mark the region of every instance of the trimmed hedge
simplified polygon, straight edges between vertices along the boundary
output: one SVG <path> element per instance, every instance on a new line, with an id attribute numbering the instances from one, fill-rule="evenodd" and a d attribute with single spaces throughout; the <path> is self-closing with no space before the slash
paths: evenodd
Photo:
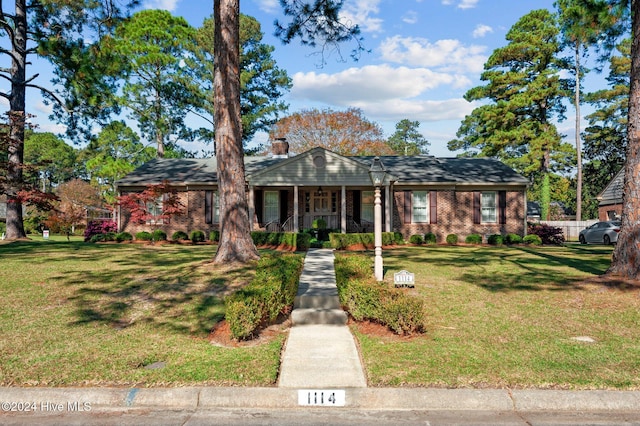
<path id="1" fill-rule="evenodd" d="M 293 305 L 304 260 L 303 255 L 291 254 L 276 254 L 264 255 L 257 263 L 255 276 L 247 286 L 225 299 L 225 318 L 229 324 L 232 337 L 239 340 L 251 338 L 259 328 L 274 322 L 280 314 L 288 312 Z"/>
<path id="2" fill-rule="evenodd" d="M 427 244 L 436 244 L 437 242 L 437 238 L 435 234 L 431 232 L 429 232 L 424 235 L 424 243 Z"/>
<path id="3" fill-rule="evenodd" d="M 446 240 L 447 244 L 452 245 L 453 245 L 457 244 L 458 240 L 458 238 L 457 234 L 448 234 L 446 238 Z"/>
<path id="4" fill-rule="evenodd" d="M 405 335 L 422 332 L 425 330 L 426 316 L 424 303 L 421 298 L 414 297 L 399 289 L 390 287 L 386 284 L 376 282 L 372 275 L 370 257 L 361 254 L 337 255 L 335 261 L 336 279 L 340 301 L 356 321 L 369 320 L 385 325 L 398 334 Z"/>
<path id="5" fill-rule="evenodd" d="M 493 234 L 488 236 L 488 244 L 493 245 L 501 245 L 504 243 L 504 239 L 502 235 L 500 234 Z"/>
<path id="6" fill-rule="evenodd" d="M 506 244 L 521 244 L 523 241 L 522 237 L 518 234 L 510 233 L 505 236 L 504 240 Z"/>
<path id="7" fill-rule="evenodd" d="M 128 232 L 121 232 L 117 234 L 116 233 L 115 240 L 118 242 L 131 241 L 133 240 L 133 236 Z"/>
<path id="8" fill-rule="evenodd" d="M 470 244 L 481 244 L 482 242 L 482 236 L 478 234 L 471 234 L 467 236 L 465 240 L 465 243 Z"/>
<path id="9" fill-rule="evenodd" d="M 183 231 L 177 231 L 172 234 L 172 238 L 170 238 L 174 241 L 180 241 L 189 240 L 189 237 L 187 233 Z"/>
<path id="10" fill-rule="evenodd" d="M 253 242 L 257 246 L 284 247 L 282 248 L 298 251 L 306 251 L 310 248 L 312 235 L 305 233 L 279 232 L 274 232 L 252 231 L 251 235 Z"/>
<path id="11" fill-rule="evenodd" d="M 150 232 L 144 231 L 140 231 L 135 234 L 135 239 L 141 241 L 151 241 L 153 238 L 152 234 Z"/>
<path id="12" fill-rule="evenodd" d="M 338 233 L 329 233 L 329 240 L 331 244 L 331 247 L 337 250 L 343 250 L 351 246 L 362 245 L 367 249 L 371 249 L 375 248 L 375 238 L 373 233 L 350 233 L 346 234 Z M 404 242 L 401 233 L 383 232 L 382 235 L 382 245 L 385 246 L 397 244 L 401 244 Z"/>
<path id="13" fill-rule="evenodd" d="M 190 235 L 190 239 L 193 243 L 204 242 L 205 240 L 205 235 L 203 231 L 197 230 L 193 230 Z"/>
<path id="14" fill-rule="evenodd" d="M 524 244 L 534 245 L 542 245 L 542 240 L 538 235 L 532 234 L 528 234 L 530 235 L 526 235 L 523 239 Z"/>
<path id="15" fill-rule="evenodd" d="M 216 230 L 214 230 L 209 233 L 209 238 L 211 242 L 219 242 L 220 236 L 220 231 Z"/>
<path id="16" fill-rule="evenodd" d="M 411 235 L 409 239 L 409 243 L 412 244 L 421 245 L 425 243 L 424 237 L 422 235 L 414 234 L 415 235 Z"/>
<path id="17" fill-rule="evenodd" d="M 166 241 L 167 239 L 167 235 L 165 231 L 159 229 L 155 229 L 152 234 L 153 238 L 153 241 Z"/>

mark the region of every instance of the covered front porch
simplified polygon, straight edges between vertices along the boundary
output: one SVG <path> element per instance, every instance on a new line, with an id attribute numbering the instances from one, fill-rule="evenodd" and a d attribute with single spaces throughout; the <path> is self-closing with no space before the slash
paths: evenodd
<path id="1" fill-rule="evenodd" d="M 298 232 L 308 229 L 314 228 L 318 221 L 324 221 L 326 228 L 346 233 L 374 232 L 374 191 L 372 187 L 323 186 L 311 187 L 295 185 L 291 187 L 249 187 L 249 210 L 250 216 L 253 220 L 252 229 L 259 229 L 271 232 Z M 391 185 L 385 185 L 381 192 L 382 207 L 383 212 L 382 219 L 383 231 L 392 232 L 392 207 Z"/>

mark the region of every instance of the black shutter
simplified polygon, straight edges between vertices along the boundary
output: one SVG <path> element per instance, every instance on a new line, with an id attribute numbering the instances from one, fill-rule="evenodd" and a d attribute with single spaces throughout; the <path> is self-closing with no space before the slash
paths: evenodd
<path id="1" fill-rule="evenodd" d="M 410 191 L 404 191 L 404 212 L 403 210 L 404 222 L 406 224 L 410 224 L 412 221 L 412 192 Z"/>
<path id="2" fill-rule="evenodd" d="M 476 224 L 480 224 L 481 222 L 481 192 L 477 191 L 473 191 L 473 223 Z"/>
<path id="3" fill-rule="evenodd" d="M 214 210 L 213 201 L 213 191 L 205 191 L 205 223 L 208 224 L 212 224 L 213 222 L 213 208 Z"/>
<path id="4" fill-rule="evenodd" d="M 506 224 L 506 191 L 499 191 L 498 195 L 499 199 L 498 201 L 499 203 L 499 224 Z"/>
<path id="5" fill-rule="evenodd" d="M 438 223 L 437 214 L 437 191 L 430 191 L 429 194 L 429 206 L 430 224 L 436 224 Z"/>
<path id="6" fill-rule="evenodd" d="M 360 224 L 361 220 L 361 191 L 357 190 L 354 190 L 353 193 L 353 212 L 352 210 L 353 221 L 358 224 Z"/>
<path id="7" fill-rule="evenodd" d="M 263 215 L 264 206 L 263 203 L 263 191 L 261 190 L 258 190 L 254 191 L 254 199 L 255 201 L 254 206 L 258 224 L 263 224 L 263 219 L 262 221 Z"/>

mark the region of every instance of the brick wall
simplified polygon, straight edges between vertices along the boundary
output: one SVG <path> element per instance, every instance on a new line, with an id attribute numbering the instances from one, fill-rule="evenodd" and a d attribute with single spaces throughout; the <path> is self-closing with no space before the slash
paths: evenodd
<path id="1" fill-rule="evenodd" d="M 405 191 L 394 191 L 393 229 L 400 231 L 406 239 L 415 234 L 424 234 L 430 232 L 435 234 L 438 242 L 445 242 L 447 234 L 457 234 L 459 241 L 463 241 L 468 235 L 476 233 L 482 235 L 486 241 L 487 236 L 493 234 L 503 234 L 514 233 L 523 236 L 525 231 L 525 203 L 524 192 L 506 192 L 506 224 L 492 223 L 473 224 L 473 192 L 447 190 L 445 191 L 437 191 L 437 223 L 404 223 Z"/>
<path id="2" fill-rule="evenodd" d="M 599 214 L 599 221 L 606 221 L 613 220 L 614 216 L 619 219 L 622 215 L 622 204 L 617 204 L 613 205 L 600 206 L 598 210 Z"/>
<path id="3" fill-rule="evenodd" d="M 218 224 L 205 224 L 205 190 L 192 191 L 187 192 L 179 192 L 179 198 L 181 203 L 185 206 L 183 215 L 173 217 L 166 223 L 162 225 L 140 224 L 130 223 L 128 214 L 122 211 L 122 222 L 121 231 L 125 231 L 131 233 L 134 237 L 137 232 L 144 231 L 152 232 L 156 229 L 160 229 L 167 233 L 169 240 L 175 231 L 181 231 L 186 232 L 189 236 L 192 231 L 200 230 L 204 232 L 208 240 L 210 231 L 218 229 Z"/>

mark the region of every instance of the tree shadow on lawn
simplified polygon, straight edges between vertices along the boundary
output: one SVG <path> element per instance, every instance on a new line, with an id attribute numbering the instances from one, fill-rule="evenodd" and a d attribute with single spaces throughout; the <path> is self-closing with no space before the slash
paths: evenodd
<path id="1" fill-rule="evenodd" d="M 558 291 L 583 289 L 590 277 L 584 275 L 601 276 L 607 269 L 611 261 L 603 254 L 610 253 L 610 249 L 578 253 L 574 250 L 563 248 L 563 251 L 554 252 L 553 248 L 541 249 L 524 246 L 497 247 L 481 246 L 468 250 L 460 251 L 454 247 L 435 246 L 425 247 L 425 251 L 419 250 L 407 250 L 398 261 L 387 262 L 387 266 L 405 269 L 406 261 L 421 263 L 433 263 L 441 267 L 448 267 L 455 271 L 460 271 L 455 279 L 482 287 L 492 292 L 553 290 Z M 607 280 L 608 286 L 624 289 L 638 288 L 618 278 L 605 280 L 600 278 L 601 283 Z M 433 250 L 433 255 L 430 260 L 428 250 Z M 588 254 L 596 255 L 592 260 Z"/>
<path id="2" fill-rule="evenodd" d="M 75 319 L 69 325 L 82 326 L 93 323 L 105 324 L 118 329 L 128 328 L 136 324 L 152 324 L 178 333 L 206 337 L 215 325 L 224 318 L 223 296 L 243 285 L 253 268 L 249 266 L 222 272 L 215 272 L 211 263 L 205 262 L 194 266 L 193 264 L 172 270 L 168 275 L 160 275 L 152 268 L 120 271 L 77 271 L 60 278 L 64 284 L 73 288 L 74 295 L 67 299 L 75 305 Z M 135 266 L 136 262 L 131 261 L 131 266 Z"/>

